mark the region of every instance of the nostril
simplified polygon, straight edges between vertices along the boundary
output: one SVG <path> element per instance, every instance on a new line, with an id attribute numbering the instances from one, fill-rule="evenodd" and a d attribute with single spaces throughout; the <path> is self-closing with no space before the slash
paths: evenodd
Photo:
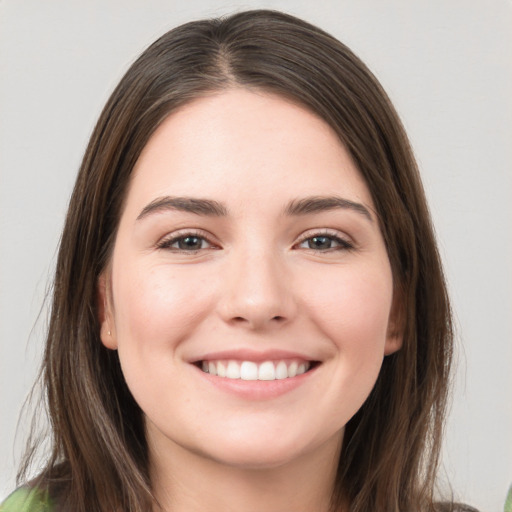
<path id="1" fill-rule="evenodd" d="M 237 316 L 232 318 L 232 321 L 236 323 L 252 323 L 250 319 L 242 316 Z M 286 319 L 286 317 L 279 315 L 274 316 L 270 317 L 270 321 L 274 321 L 279 323 L 283 323 Z"/>

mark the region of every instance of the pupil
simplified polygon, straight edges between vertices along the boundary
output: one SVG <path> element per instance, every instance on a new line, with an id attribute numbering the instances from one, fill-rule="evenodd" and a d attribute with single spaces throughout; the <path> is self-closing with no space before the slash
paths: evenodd
<path id="1" fill-rule="evenodd" d="M 186 237 L 182 238 L 179 242 L 179 245 L 180 249 L 200 249 L 201 247 L 201 240 L 199 237 L 195 237 L 189 236 L 190 237 Z"/>
<path id="2" fill-rule="evenodd" d="M 331 240 L 329 237 L 323 236 L 319 236 L 321 237 L 314 237 L 311 239 L 309 244 L 310 248 L 321 249 L 329 249 L 331 246 Z"/>

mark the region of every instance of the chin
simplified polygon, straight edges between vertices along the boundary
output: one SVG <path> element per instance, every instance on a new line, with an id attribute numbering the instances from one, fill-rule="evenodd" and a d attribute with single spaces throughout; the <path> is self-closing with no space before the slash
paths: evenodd
<path id="1" fill-rule="evenodd" d="M 264 449 L 258 448 L 231 450 L 231 454 L 226 451 L 220 454 L 203 453 L 202 455 L 209 458 L 219 464 L 229 467 L 237 468 L 245 470 L 261 470 L 274 469 L 285 466 L 301 458 L 303 454 L 296 450 L 292 451 L 273 446 L 269 449 L 268 444 Z"/>
<path id="2" fill-rule="evenodd" d="M 255 433 L 245 438 L 231 439 L 217 442 L 212 444 L 216 449 L 202 449 L 198 454 L 211 460 L 226 466 L 249 470 L 257 470 L 274 469 L 296 463 L 314 456 L 320 452 L 325 455 L 325 452 L 336 454 L 341 446 L 342 432 L 338 432 L 335 436 L 326 439 L 312 439 L 306 433 L 302 436 L 291 436 L 287 439 L 282 435 L 276 435 L 262 436 Z"/>

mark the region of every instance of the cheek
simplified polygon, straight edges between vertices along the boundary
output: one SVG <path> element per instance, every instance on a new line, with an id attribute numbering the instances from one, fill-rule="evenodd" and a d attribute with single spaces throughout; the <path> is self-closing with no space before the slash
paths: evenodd
<path id="1" fill-rule="evenodd" d="M 317 325 L 331 342 L 336 354 L 333 360 L 332 378 L 329 394 L 338 404 L 344 404 L 339 410 L 342 415 L 342 423 L 349 419 L 345 414 L 353 415 L 366 399 L 374 385 L 382 364 L 387 336 L 389 317 L 392 300 L 392 283 L 391 272 L 385 267 L 373 271 L 368 269 L 365 273 L 357 272 L 342 272 L 325 282 L 317 282 L 314 293 L 310 294 L 308 304 L 309 310 Z"/>
<path id="2" fill-rule="evenodd" d="M 193 277 L 189 268 L 171 268 L 165 265 L 157 265 L 152 267 L 131 269 L 126 263 L 114 278 L 113 294 L 114 298 L 116 331 L 118 338 L 119 350 L 123 351 L 123 346 L 141 352 L 148 349 L 167 348 L 178 345 L 208 312 L 212 302 L 213 286 L 205 277 L 194 272 Z"/>
<path id="3" fill-rule="evenodd" d="M 308 294 L 304 294 L 306 305 L 317 324 L 337 346 L 341 353 L 354 350 L 364 353 L 366 349 L 383 353 L 387 332 L 392 300 L 392 280 L 390 271 L 381 268 L 373 271 L 368 269 L 364 272 L 350 271 L 341 271 L 337 274 L 333 273 L 323 281 L 317 281 L 313 290 Z"/>
<path id="4" fill-rule="evenodd" d="M 113 277 L 114 314 L 119 358 L 126 382 L 135 399 L 144 411 L 158 411 L 161 406 L 163 383 L 170 388 L 179 385 L 181 389 L 185 380 L 180 372 L 179 360 L 181 343 L 189 338 L 192 332 L 210 310 L 213 302 L 211 285 L 207 289 L 205 279 L 195 271 L 194 278 L 188 268 L 169 269 L 169 266 L 161 265 L 145 268 L 132 266 L 125 260 L 123 265 L 117 265 L 118 271 Z"/>

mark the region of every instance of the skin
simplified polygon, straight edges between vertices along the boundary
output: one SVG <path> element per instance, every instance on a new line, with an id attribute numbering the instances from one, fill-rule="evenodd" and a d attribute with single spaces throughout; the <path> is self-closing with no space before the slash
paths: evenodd
<path id="1" fill-rule="evenodd" d="M 379 373 L 384 356 L 400 349 L 401 341 L 394 318 L 393 281 L 389 262 L 369 190 L 349 155 L 331 128 L 311 112 L 279 96 L 234 88 L 193 101 L 168 117 L 153 135 L 138 160 L 121 217 L 111 263 L 99 281 L 102 343 L 118 352 L 128 386 L 145 415 L 153 486 L 164 511 L 233 511 L 327 510 L 345 425 L 367 398 Z M 274 396 L 266 396 L 265 383 L 237 383 L 252 390 L 249 394 L 219 387 L 193 363 L 215 352 L 242 350 L 257 357 L 283 350 L 316 362 L 314 369 L 301 377 L 300 384 Z M 214 200 L 222 204 L 228 214 L 216 216 L 164 208 L 148 211 L 148 205 L 168 196 Z M 307 197 L 336 195 L 368 210 L 341 207 L 295 215 L 284 213 L 290 203 Z M 196 236 L 193 252 L 183 243 L 186 236 Z"/>

